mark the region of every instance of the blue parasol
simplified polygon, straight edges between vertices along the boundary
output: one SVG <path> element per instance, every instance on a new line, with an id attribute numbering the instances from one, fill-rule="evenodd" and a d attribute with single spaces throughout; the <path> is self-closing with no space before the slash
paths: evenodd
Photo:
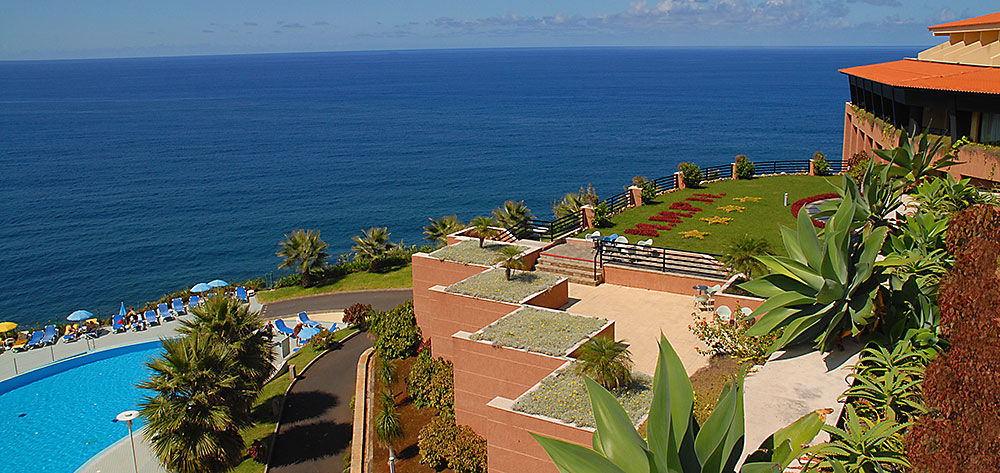
<path id="1" fill-rule="evenodd" d="M 67 320 L 74 321 L 79 321 L 94 317 L 91 312 L 84 310 L 78 310 L 71 313 L 67 318 Z"/>
<path id="2" fill-rule="evenodd" d="M 198 283 L 190 289 L 190 291 L 196 293 L 200 293 L 208 291 L 212 289 L 213 288 L 209 285 L 205 283 Z"/>
<path id="3" fill-rule="evenodd" d="M 220 279 L 216 279 L 211 281 L 207 283 L 207 285 L 213 288 L 221 287 L 225 287 L 229 284 L 225 281 Z"/>

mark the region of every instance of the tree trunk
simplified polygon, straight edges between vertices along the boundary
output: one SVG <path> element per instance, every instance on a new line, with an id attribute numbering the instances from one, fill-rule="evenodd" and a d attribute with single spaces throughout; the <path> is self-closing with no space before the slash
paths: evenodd
<path id="1" fill-rule="evenodd" d="M 480 248 L 482 248 L 484 247 L 484 243 L 485 237 L 481 235 L 479 237 L 479 244 Z"/>
<path id="2" fill-rule="evenodd" d="M 308 288 L 311 282 L 311 276 L 309 272 L 305 271 L 302 275 L 301 280 L 301 284 L 303 288 Z"/>
<path id="3" fill-rule="evenodd" d="M 395 469 L 394 464 L 396 457 L 394 449 L 391 444 L 387 445 L 389 457 L 388 462 L 390 473 L 395 473 Z"/>
<path id="4" fill-rule="evenodd" d="M 510 267 L 506 267 L 505 269 L 506 271 L 506 280 L 509 281 L 511 280 L 511 273 L 512 271 Z"/>

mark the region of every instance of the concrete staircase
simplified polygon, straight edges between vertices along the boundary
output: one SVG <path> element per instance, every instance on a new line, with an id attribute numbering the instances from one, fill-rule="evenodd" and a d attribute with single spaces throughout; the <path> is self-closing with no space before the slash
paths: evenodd
<path id="1" fill-rule="evenodd" d="M 584 261 L 549 255 L 542 254 L 535 263 L 535 270 L 568 278 L 569 282 L 583 285 L 596 286 L 603 281 L 603 276 L 598 272 L 598 281 L 594 281 L 594 263 L 591 261 Z"/>

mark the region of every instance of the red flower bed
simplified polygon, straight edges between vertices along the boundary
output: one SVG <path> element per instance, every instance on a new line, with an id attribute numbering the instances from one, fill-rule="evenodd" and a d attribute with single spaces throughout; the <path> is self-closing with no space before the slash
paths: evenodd
<path id="1" fill-rule="evenodd" d="M 700 197 L 702 197 L 714 199 L 719 199 L 727 195 L 726 193 L 721 193 L 717 195 L 704 193 L 696 193 L 693 195 Z"/>
<path id="2" fill-rule="evenodd" d="M 670 223 L 675 225 L 681 223 L 680 219 L 673 217 L 668 217 L 657 215 L 655 215 L 648 218 L 649 221 L 654 221 Z"/>
<path id="3" fill-rule="evenodd" d="M 654 230 L 669 230 L 673 227 L 669 226 L 656 224 L 641 223 L 637 223 L 635 226 L 638 228 L 644 228 Z"/>
<path id="4" fill-rule="evenodd" d="M 841 195 L 834 193 L 828 193 L 811 196 L 801 199 L 793 203 L 790 208 L 793 216 L 797 219 L 800 209 L 809 203 L 832 198 L 839 198 Z M 816 219 L 812 219 L 813 225 L 819 228 L 825 228 L 825 223 Z"/>
<path id="5" fill-rule="evenodd" d="M 691 206 L 688 202 L 674 202 L 669 208 L 672 210 L 682 210 L 688 212 L 695 212 L 700 211 L 703 209 Z"/>
<path id="6" fill-rule="evenodd" d="M 703 197 L 688 197 L 684 199 L 687 201 L 696 201 L 709 203 L 713 203 L 714 201 L 715 200 Z"/>
<path id="7" fill-rule="evenodd" d="M 630 228 L 625 230 L 624 229 L 624 233 L 644 236 L 658 237 L 659 233 L 655 230 L 651 229 L 639 228 Z"/>

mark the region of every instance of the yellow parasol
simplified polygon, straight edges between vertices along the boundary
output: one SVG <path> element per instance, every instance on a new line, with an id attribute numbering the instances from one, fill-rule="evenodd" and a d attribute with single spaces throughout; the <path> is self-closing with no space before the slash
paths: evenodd
<path id="1" fill-rule="evenodd" d="M 0 323 L 0 333 L 8 332 L 13 330 L 17 328 L 18 324 L 13 322 L 4 322 Z"/>

